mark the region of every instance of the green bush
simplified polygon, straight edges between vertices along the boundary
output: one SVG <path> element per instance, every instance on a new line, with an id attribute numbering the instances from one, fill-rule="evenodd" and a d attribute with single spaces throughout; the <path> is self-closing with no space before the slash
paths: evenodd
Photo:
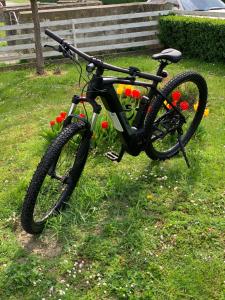
<path id="1" fill-rule="evenodd" d="M 102 0 L 102 3 L 106 5 L 109 4 L 116 4 L 127 3 L 144 2 L 146 1 L 140 0 Z"/>
<path id="2" fill-rule="evenodd" d="M 160 30 L 159 38 L 162 44 L 166 47 L 170 47 L 178 49 L 183 52 L 186 56 L 193 57 L 197 57 L 202 59 L 208 61 L 224 60 L 225 56 L 225 20 L 221 19 L 203 18 L 192 17 L 178 16 L 165 16 L 161 17 L 159 22 Z"/>

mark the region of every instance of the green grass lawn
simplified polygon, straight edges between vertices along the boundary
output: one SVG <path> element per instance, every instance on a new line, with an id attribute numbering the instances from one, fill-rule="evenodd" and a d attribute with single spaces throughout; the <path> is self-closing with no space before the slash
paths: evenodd
<path id="1" fill-rule="evenodd" d="M 184 160 L 180 156 L 165 162 L 153 162 L 144 154 L 134 158 L 126 154 L 120 164 L 110 162 L 102 155 L 91 155 L 80 182 L 78 189 L 71 199 L 71 207 L 57 218 L 51 220 L 41 236 L 33 237 L 24 233 L 20 227 L 19 216 L 25 191 L 42 153 L 44 145 L 40 133 L 60 111 L 68 109 L 72 95 L 79 92 L 77 84 L 78 76 L 74 67 L 70 65 L 62 66 L 63 75 L 52 75 L 36 77 L 32 71 L 16 71 L 1 73 L 0 88 L 0 143 L 1 147 L 0 172 L 0 299 L 158 299 L 213 299 L 220 300 L 225 299 L 224 288 L 225 278 L 224 243 L 225 222 L 224 218 L 225 208 L 224 165 L 225 137 L 224 110 L 225 89 L 224 65 L 204 63 L 194 60 L 185 60 L 181 63 L 167 67 L 170 75 L 189 69 L 193 69 L 203 74 L 208 81 L 210 117 L 204 118 L 201 127 L 203 133 L 200 141 L 195 139 L 188 145 L 187 150 L 192 169 L 187 169 Z M 135 65 L 144 71 L 153 71 L 157 64 L 145 56 L 109 59 L 109 62 L 123 66 Z"/>

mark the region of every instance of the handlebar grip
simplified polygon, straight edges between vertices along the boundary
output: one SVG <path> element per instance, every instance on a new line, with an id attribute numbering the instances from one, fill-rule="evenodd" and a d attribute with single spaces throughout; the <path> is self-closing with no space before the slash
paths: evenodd
<path id="1" fill-rule="evenodd" d="M 48 29 L 45 29 L 45 34 L 49 36 L 49 37 L 53 39 L 57 42 L 61 44 L 63 41 L 63 39 L 59 37 L 59 36 Z"/>

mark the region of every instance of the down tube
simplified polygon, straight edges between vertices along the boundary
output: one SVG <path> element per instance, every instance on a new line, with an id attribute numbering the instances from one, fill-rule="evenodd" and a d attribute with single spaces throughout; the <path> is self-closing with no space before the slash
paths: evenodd
<path id="1" fill-rule="evenodd" d="M 123 108 L 113 87 L 112 84 L 105 84 L 104 86 L 104 90 L 108 92 L 102 92 L 100 96 L 101 96 L 102 101 L 112 120 L 113 124 L 115 128 L 119 133 L 124 147 L 126 151 L 132 155 L 137 155 L 141 152 L 140 151 L 139 147 L 137 147 L 136 139 L 136 133 L 134 129 L 132 129 L 124 113 Z"/>

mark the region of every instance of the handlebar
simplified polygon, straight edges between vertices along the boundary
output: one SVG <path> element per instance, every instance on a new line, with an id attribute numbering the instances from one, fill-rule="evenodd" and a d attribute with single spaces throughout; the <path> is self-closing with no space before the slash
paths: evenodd
<path id="1" fill-rule="evenodd" d="M 64 39 L 63 39 L 58 35 L 46 28 L 45 33 L 47 35 L 53 39 L 61 45 L 67 49 L 68 49 L 75 53 L 82 58 L 87 61 L 93 63 L 96 67 L 109 70 L 127 74 L 134 76 L 134 75 L 145 79 L 152 80 L 157 82 L 161 82 L 163 78 L 160 76 L 150 74 L 138 71 L 135 71 L 135 75 L 133 70 L 121 68 L 116 66 L 105 63 L 100 60 L 93 57 L 81 51 L 74 47 L 70 44 Z"/>
<path id="2" fill-rule="evenodd" d="M 64 40 L 59 36 L 48 29 L 46 29 L 45 32 L 45 34 L 49 36 L 51 38 L 58 42 L 59 44 L 63 44 L 62 43 Z"/>

